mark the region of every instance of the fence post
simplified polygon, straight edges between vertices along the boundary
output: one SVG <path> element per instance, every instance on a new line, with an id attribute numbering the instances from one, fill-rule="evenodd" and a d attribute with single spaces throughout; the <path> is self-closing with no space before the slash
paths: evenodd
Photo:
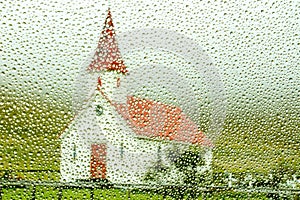
<path id="1" fill-rule="evenodd" d="M 60 185 L 58 188 L 59 192 L 58 190 L 58 200 L 61 200 L 62 198 L 62 190 Z"/>
<path id="2" fill-rule="evenodd" d="M 165 190 L 165 188 L 164 188 L 161 190 L 163 195 L 163 199 L 166 199 L 167 195 L 165 194 L 167 194 Z"/>
<path id="3" fill-rule="evenodd" d="M 294 198 L 294 200 L 300 200 L 299 195 L 299 193 L 295 193 Z"/>
<path id="4" fill-rule="evenodd" d="M 128 189 L 127 194 L 129 200 L 130 198 L 130 189 Z"/>
<path id="5" fill-rule="evenodd" d="M 94 187 L 92 187 L 90 193 L 90 199 L 93 200 L 94 200 Z"/>
<path id="6" fill-rule="evenodd" d="M 3 199 L 3 196 L 2 198 L 3 190 L 2 192 L 3 188 L 1 184 L 0 187 L 0 199 Z"/>
<path id="7" fill-rule="evenodd" d="M 35 200 L 36 198 L 36 186 L 37 185 L 33 184 L 32 193 L 32 200 Z"/>

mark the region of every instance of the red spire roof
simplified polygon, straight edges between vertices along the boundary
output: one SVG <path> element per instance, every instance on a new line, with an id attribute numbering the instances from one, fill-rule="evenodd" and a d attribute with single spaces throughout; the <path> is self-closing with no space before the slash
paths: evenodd
<path id="1" fill-rule="evenodd" d="M 120 51 L 119 51 L 116 39 L 115 38 L 115 33 L 113 24 L 110 10 L 108 10 L 108 14 L 106 18 L 103 30 L 102 30 L 100 38 L 93 59 L 88 68 L 88 70 L 97 71 L 106 70 L 110 70 L 119 72 L 125 74 L 127 71 L 126 67 L 121 57 Z"/>

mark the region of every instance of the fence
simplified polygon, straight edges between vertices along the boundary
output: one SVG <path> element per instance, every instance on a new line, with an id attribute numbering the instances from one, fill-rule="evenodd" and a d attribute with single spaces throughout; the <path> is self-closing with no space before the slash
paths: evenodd
<path id="1" fill-rule="evenodd" d="M 183 199 L 183 194 L 187 191 L 192 191 L 196 194 L 197 198 L 205 199 L 209 198 L 212 194 L 221 193 L 237 193 L 244 194 L 243 199 L 249 199 L 254 194 L 263 194 L 269 196 L 275 195 L 275 198 L 280 198 L 284 199 L 288 197 L 290 199 L 299 200 L 300 190 L 298 189 L 287 189 L 257 188 L 251 188 L 217 187 L 195 187 L 180 185 L 162 185 L 154 187 L 147 185 L 118 184 L 114 184 L 95 182 L 76 182 L 72 183 L 52 182 L 28 181 L 7 181 L 2 180 L 4 181 L 0 181 L 0 196 L 3 200 L 4 190 L 7 189 L 27 189 L 27 191 L 30 191 L 30 198 L 34 200 L 36 199 L 36 192 L 37 187 L 55 188 L 58 192 L 56 194 L 56 199 L 63 200 L 63 191 L 67 189 L 86 189 L 89 193 L 88 197 L 84 197 L 93 200 L 95 199 L 95 190 L 99 189 L 106 190 L 115 189 L 119 189 L 126 192 L 122 197 L 122 199 L 126 198 L 131 199 L 134 191 L 138 191 L 142 193 L 149 194 L 149 192 L 161 195 L 161 198 L 164 199 L 171 194 L 177 193 L 176 199 Z M 194 196 L 189 196 L 192 198 Z"/>

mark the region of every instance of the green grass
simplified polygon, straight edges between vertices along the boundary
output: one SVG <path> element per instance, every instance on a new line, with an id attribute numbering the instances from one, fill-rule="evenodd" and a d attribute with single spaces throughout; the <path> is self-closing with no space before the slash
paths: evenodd
<path id="1" fill-rule="evenodd" d="M 128 199 L 128 194 L 132 200 L 161 200 L 163 199 L 168 200 L 177 199 L 170 196 L 166 196 L 165 198 L 160 194 L 151 193 L 133 192 L 128 193 L 128 190 L 114 189 L 94 189 L 94 196 L 93 196 L 95 200 L 121 200 Z M 206 199 L 224 199 L 228 200 L 239 199 L 267 199 L 264 194 L 249 194 L 234 192 L 217 192 L 219 193 L 207 194 L 205 196 Z M 3 189 L 2 200 L 25 200 L 33 198 L 32 187 L 27 189 Z M 90 199 L 91 195 L 91 191 L 88 189 L 66 189 L 62 191 L 61 196 L 63 200 L 86 199 Z M 54 200 L 58 199 L 59 191 L 53 188 L 38 186 L 40 187 L 36 187 L 35 200 Z M 200 200 L 204 197 L 201 193 L 195 198 Z M 187 195 L 183 199 L 189 199 Z"/>
<path id="2" fill-rule="evenodd" d="M 118 200 L 128 199 L 128 194 L 131 199 L 141 200 L 152 199 L 163 199 L 162 195 L 155 194 L 131 193 L 129 195 L 128 190 L 110 189 L 94 189 L 94 199 L 97 200 L 111 199 Z M 3 194 L 2 198 L 7 200 L 16 199 L 16 200 L 20 199 L 24 200 L 33 198 L 33 191 L 32 187 L 27 189 L 3 189 Z M 80 199 L 90 199 L 91 195 L 91 189 L 63 189 L 61 195 L 63 200 Z M 36 187 L 36 192 L 35 196 L 37 200 L 47 200 L 58 199 L 59 193 L 58 189 L 43 187 Z"/>
<path id="3" fill-rule="evenodd" d="M 2 197 L 3 200 L 26 200 L 31 198 L 31 193 L 30 189 L 21 189 L 17 188 L 15 189 L 3 189 L 2 192 L 3 192 Z"/>

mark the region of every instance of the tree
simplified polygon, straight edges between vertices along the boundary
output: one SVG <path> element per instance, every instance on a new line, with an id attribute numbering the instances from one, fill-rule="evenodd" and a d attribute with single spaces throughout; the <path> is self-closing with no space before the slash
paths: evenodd
<path id="1" fill-rule="evenodd" d="M 177 199 L 182 199 L 185 194 L 191 198 L 195 198 L 197 195 L 196 191 L 194 187 L 198 185 L 202 184 L 207 181 L 208 175 L 207 171 L 199 170 L 205 163 L 203 156 L 203 152 L 201 147 L 190 145 L 190 146 L 179 144 L 173 144 L 166 152 L 166 156 L 169 161 L 167 165 L 162 162 L 161 157 L 151 166 L 143 179 L 148 182 L 159 184 L 165 183 L 175 185 L 176 190 L 175 188 L 168 188 L 172 190 L 165 189 L 164 192 L 171 196 L 175 197 Z M 183 184 L 188 186 L 188 188 L 180 186 Z"/>
<path id="2" fill-rule="evenodd" d="M 189 148 L 188 148 L 181 153 L 177 151 L 174 152 L 178 154 L 175 157 L 173 152 L 169 153 L 169 158 L 171 162 L 178 170 L 178 171 L 182 172 L 183 176 L 183 183 L 187 185 L 196 185 L 200 182 L 204 181 L 202 176 L 197 176 L 200 175 L 198 169 L 206 164 L 205 163 L 205 162 L 202 155 L 202 150 L 200 147 L 194 146 L 189 146 Z"/>

